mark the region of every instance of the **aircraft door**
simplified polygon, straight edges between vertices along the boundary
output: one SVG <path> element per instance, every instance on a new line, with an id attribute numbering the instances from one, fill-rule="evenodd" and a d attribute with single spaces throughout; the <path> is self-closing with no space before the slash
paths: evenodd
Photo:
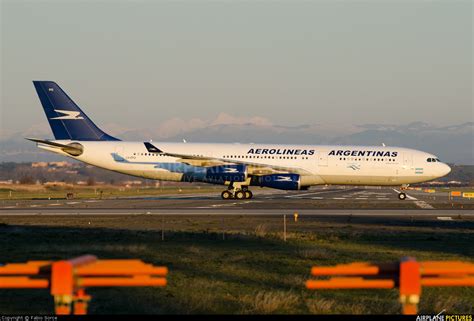
<path id="1" fill-rule="evenodd" d="M 327 152 L 326 152 L 322 151 L 324 152 L 317 152 L 317 158 L 318 166 L 328 167 L 328 157 Z"/>
<path id="2" fill-rule="evenodd" d="M 403 153 L 403 166 L 410 167 L 413 165 L 413 155 L 410 153 Z"/>
<path id="3" fill-rule="evenodd" d="M 115 147 L 115 153 L 123 157 L 124 155 L 124 147 Z"/>

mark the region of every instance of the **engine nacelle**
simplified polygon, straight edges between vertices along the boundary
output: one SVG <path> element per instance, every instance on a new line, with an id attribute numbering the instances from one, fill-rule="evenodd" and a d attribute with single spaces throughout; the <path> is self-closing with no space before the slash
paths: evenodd
<path id="1" fill-rule="evenodd" d="M 298 190 L 301 188 L 300 183 L 300 175 L 296 174 L 272 174 L 270 175 L 266 175 L 255 177 L 255 181 L 252 182 L 252 185 L 255 185 L 263 187 L 267 187 L 284 190 Z"/>
<path id="2" fill-rule="evenodd" d="M 216 183 L 228 181 L 235 182 L 244 182 L 247 178 L 247 169 L 246 165 L 237 164 L 235 165 L 231 164 L 229 165 L 214 166 L 206 169 L 204 180 L 210 182 L 216 182 Z"/>

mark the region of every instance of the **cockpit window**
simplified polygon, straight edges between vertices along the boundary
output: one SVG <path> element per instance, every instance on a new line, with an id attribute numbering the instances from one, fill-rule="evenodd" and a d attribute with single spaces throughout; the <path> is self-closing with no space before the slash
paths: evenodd
<path id="1" fill-rule="evenodd" d="M 436 160 L 437 162 L 441 162 L 437 157 Z"/>
<path id="2" fill-rule="evenodd" d="M 437 158 L 429 158 L 428 157 L 427 162 L 439 162 L 441 161 Z"/>

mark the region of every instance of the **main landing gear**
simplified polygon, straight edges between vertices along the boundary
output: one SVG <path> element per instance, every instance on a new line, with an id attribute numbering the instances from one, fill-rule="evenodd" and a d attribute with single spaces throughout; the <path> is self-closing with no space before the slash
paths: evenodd
<path id="1" fill-rule="evenodd" d="M 229 187 L 229 189 L 222 192 L 221 195 L 222 199 L 226 200 L 229 199 L 236 199 L 241 200 L 246 199 L 250 199 L 253 197 L 253 193 L 249 190 L 247 186 L 242 186 L 240 189 Z"/>

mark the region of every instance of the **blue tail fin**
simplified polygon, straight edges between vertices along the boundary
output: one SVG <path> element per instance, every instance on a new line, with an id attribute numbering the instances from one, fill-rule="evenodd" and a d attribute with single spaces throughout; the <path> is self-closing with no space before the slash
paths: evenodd
<path id="1" fill-rule="evenodd" d="M 35 87 L 54 135 L 56 139 L 61 140 L 107 141 L 118 139 L 107 134 L 97 127 L 87 116 L 59 86 L 55 82 L 49 81 L 32 81 Z"/>

